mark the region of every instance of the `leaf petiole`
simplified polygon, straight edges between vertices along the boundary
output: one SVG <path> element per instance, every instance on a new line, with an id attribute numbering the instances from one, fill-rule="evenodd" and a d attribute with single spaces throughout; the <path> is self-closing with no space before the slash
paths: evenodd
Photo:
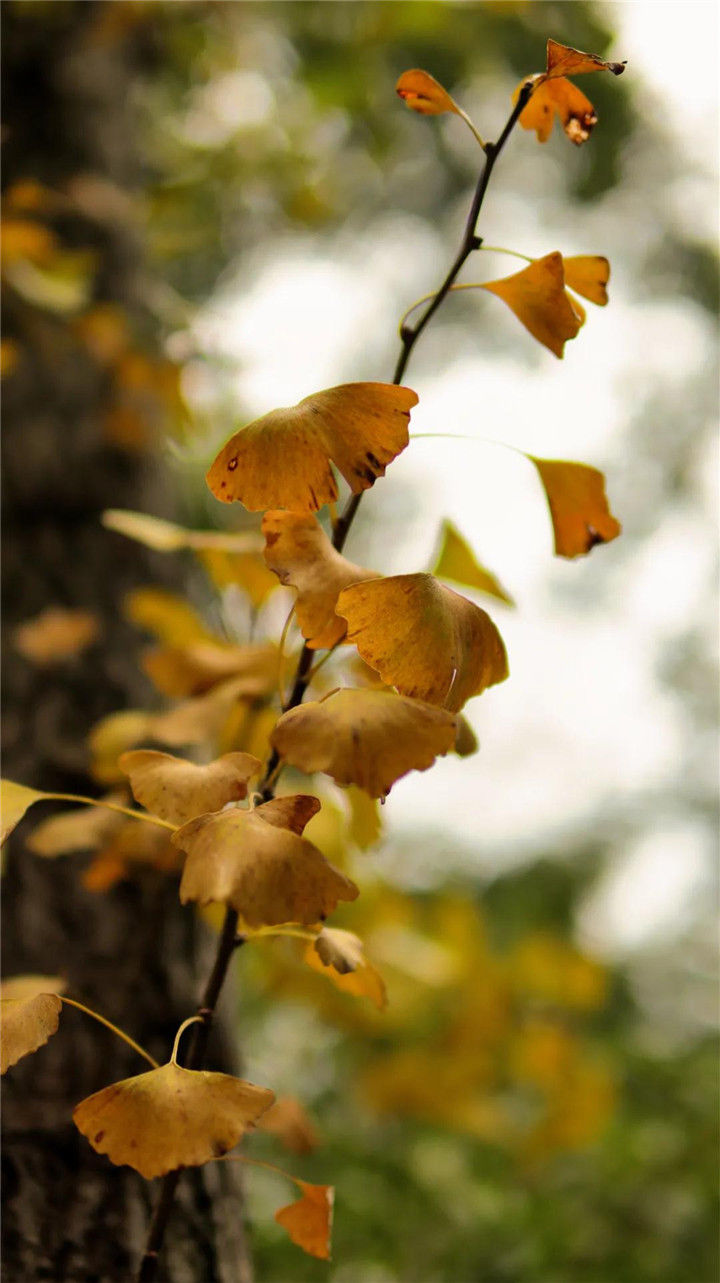
<path id="1" fill-rule="evenodd" d="M 64 1004 L 74 1007 L 108 1028 L 155 1068 L 159 1067 L 158 1062 L 126 1033 L 106 1018 L 78 1001 L 59 994 L 60 1001 Z"/>

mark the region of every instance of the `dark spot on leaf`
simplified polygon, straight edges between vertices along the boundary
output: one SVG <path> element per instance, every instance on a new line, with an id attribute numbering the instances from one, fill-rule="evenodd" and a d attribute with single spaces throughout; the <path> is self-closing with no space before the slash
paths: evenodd
<path id="1" fill-rule="evenodd" d="M 595 528 L 588 526 L 587 547 L 587 551 L 589 551 L 594 547 L 605 542 L 604 538 Z"/>
<path id="2" fill-rule="evenodd" d="M 101 1142 L 105 1135 L 105 1131 L 101 1130 L 95 1135 L 94 1139 L 94 1143 L 97 1144 Z"/>
<path id="3" fill-rule="evenodd" d="M 312 504 L 316 511 L 320 506 L 313 488 L 309 486 L 309 492 Z"/>
<path id="4" fill-rule="evenodd" d="M 367 452 L 366 457 L 371 466 L 376 470 L 379 470 L 382 466 L 379 461 L 376 457 L 372 452 Z"/>
<path id="5" fill-rule="evenodd" d="M 219 1157 L 223 1155 L 227 1152 L 228 1146 L 219 1141 L 215 1141 L 212 1145 L 212 1151 L 215 1156 Z"/>
<path id="6" fill-rule="evenodd" d="M 229 471 L 234 471 L 238 465 L 238 461 L 237 457 L 233 457 L 227 462 L 227 467 Z"/>

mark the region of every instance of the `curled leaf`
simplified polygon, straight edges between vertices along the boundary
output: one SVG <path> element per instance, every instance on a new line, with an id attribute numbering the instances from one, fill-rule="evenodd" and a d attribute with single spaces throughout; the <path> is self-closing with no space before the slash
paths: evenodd
<path id="1" fill-rule="evenodd" d="M 309 1153 L 317 1148 L 318 1142 L 317 1132 L 306 1110 L 297 1098 L 290 1096 L 277 1097 L 275 1102 L 262 1116 L 258 1123 L 258 1129 L 275 1135 L 288 1150 L 301 1155 Z"/>
<path id="2" fill-rule="evenodd" d="M 563 258 L 565 281 L 567 287 L 600 306 L 606 305 L 608 301 L 607 286 L 610 274 L 610 263 L 604 256 L 572 256 Z"/>
<path id="3" fill-rule="evenodd" d="M 114 1164 L 131 1166 L 148 1180 L 181 1167 L 200 1165 L 229 1151 L 274 1101 L 274 1092 L 226 1074 L 185 1069 L 171 1062 L 157 1069 L 117 1082 L 80 1102 L 72 1114 L 75 1124 L 97 1152 L 107 1155 Z"/>
<path id="4" fill-rule="evenodd" d="M 133 750 L 122 755 L 117 765 L 128 775 L 135 799 L 154 814 L 174 824 L 181 825 L 203 813 L 219 810 L 229 802 L 241 800 L 247 796 L 249 779 L 263 769 L 258 759 L 242 752 L 229 753 L 206 765 L 200 765 L 165 753 L 149 750 Z"/>
<path id="5" fill-rule="evenodd" d="M 546 75 L 548 79 L 587 73 L 600 70 L 606 70 L 617 76 L 623 73 L 627 62 L 614 62 L 606 61 L 596 55 L 586 53 L 564 45 L 549 38 L 547 42 L 547 62 Z"/>
<path id="6" fill-rule="evenodd" d="M 314 845 L 298 835 L 317 808 L 317 799 L 302 796 L 276 799 L 253 810 L 234 809 L 193 819 L 173 835 L 173 843 L 187 854 L 180 890 L 181 901 L 216 902 L 232 905 L 250 927 L 296 922 L 309 925 L 325 918 L 341 900 L 354 900 L 358 894 L 358 887 L 331 865 Z"/>
<path id="7" fill-rule="evenodd" d="M 314 1185 L 298 1180 L 297 1185 L 302 1189 L 302 1197 L 293 1203 L 278 1210 L 275 1214 L 275 1219 L 287 1232 L 292 1241 L 309 1254 L 324 1260 L 330 1260 L 330 1251 L 334 1190 L 332 1186 Z"/>
<path id="8" fill-rule="evenodd" d="M 296 589 L 296 618 L 303 635 L 311 648 L 330 648 L 342 640 L 347 628 L 346 622 L 334 613 L 339 592 L 350 584 L 378 576 L 376 572 L 355 565 L 337 552 L 314 516 L 272 509 L 263 516 L 262 530 L 266 540 L 265 561 L 281 582 Z"/>
<path id="9" fill-rule="evenodd" d="M 396 91 L 409 108 L 424 115 L 435 115 L 450 112 L 459 114 L 457 105 L 451 96 L 431 74 L 421 69 L 411 69 L 401 75 L 396 84 Z"/>
<path id="10" fill-rule="evenodd" d="M 360 997 L 368 997 L 380 1011 L 387 1005 L 387 998 L 385 984 L 378 970 L 365 958 L 362 940 L 353 933 L 342 929 L 324 927 L 305 953 L 305 960 L 308 965 L 327 976 L 338 989 Z"/>
<path id="11" fill-rule="evenodd" d="M 39 615 L 21 624 L 14 630 L 13 638 L 16 648 L 26 658 L 38 665 L 47 665 L 72 658 L 84 650 L 96 640 L 101 626 L 98 617 L 90 612 L 51 607 L 42 611 Z"/>
<path id="12" fill-rule="evenodd" d="M 554 533 L 556 555 L 571 558 L 588 553 L 595 545 L 611 541 L 621 533 L 621 526 L 610 511 L 605 491 L 605 479 L 603 473 L 588 465 L 568 461 L 540 459 L 527 455 L 538 471 L 548 500 Z"/>
<path id="13" fill-rule="evenodd" d="M 321 702 L 309 702 L 287 711 L 279 720 L 271 738 L 272 744 L 284 759 L 306 772 L 325 771 L 339 784 L 355 784 L 374 797 L 384 797 L 394 782 L 411 770 L 424 770 L 431 766 L 437 756 L 449 752 L 455 737 L 455 719 L 446 711 L 420 701 L 380 691 L 342 689 Z"/>
<path id="14" fill-rule="evenodd" d="M 588 98 L 565 77 L 605 69 L 616 75 L 622 74 L 625 63 L 608 62 L 594 55 L 584 53 L 548 39 L 547 46 L 547 70 L 536 78 L 533 95 L 519 117 L 519 122 L 523 128 L 536 131 L 538 141 L 544 143 L 549 139 L 556 115 L 570 141 L 578 145 L 586 142 L 597 121 L 595 110 Z M 521 89 L 526 83 L 525 79 L 515 90 L 513 100 L 517 101 Z"/>
<path id="15" fill-rule="evenodd" d="M 507 658 L 501 636 L 487 613 L 431 576 L 423 573 L 383 578 L 351 586 L 340 594 L 336 612 L 348 620 L 348 641 L 354 641 L 362 658 L 379 673 L 383 681 L 396 687 L 399 693 L 459 712 L 466 700 L 508 677 Z"/>
<path id="16" fill-rule="evenodd" d="M 433 571 L 434 576 L 441 579 L 448 579 L 465 586 L 475 588 L 495 597 L 509 605 L 514 605 L 514 601 L 491 572 L 478 562 L 471 548 L 452 522 L 446 519 L 441 527 L 440 545 Z"/>
<path id="17" fill-rule="evenodd" d="M 293 407 L 275 410 L 246 426 L 223 447 L 206 476 L 210 490 L 222 502 L 240 501 L 251 511 L 283 508 L 298 512 L 313 512 L 337 498 L 337 485 L 329 463 L 333 461 L 355 494 L 369 488 L 408 443 L 408 426 L 411 408 L 417 403 L 417 395 L 408 388 L 379 383 L 347 384 L 313 394 Z"/>
<path id="18" fill-rule="evenodd" d="M 58 995 L 65 989 L 65 979 L 56 976 L 24 975 L 3 980 L 0 989 L 0 1070 L 2 1074 L 24 1056 L 33 1052 L 46 1043 L 58 1029 L 61 1001 Z"/>
<path id="19" fill-rule="evenodd" d="M 506 278 L 483 284 L 482 288 L 498 296 L 507 304 L 530 333 L 560 359 L 563 355 L 565 342 L 575 337 L 580 330 L 584 316 L 579 315 L 565 289 L 565 279 L 562 255 L 558 252 L 553 252 L 533 262 L 520 271 Z"/>

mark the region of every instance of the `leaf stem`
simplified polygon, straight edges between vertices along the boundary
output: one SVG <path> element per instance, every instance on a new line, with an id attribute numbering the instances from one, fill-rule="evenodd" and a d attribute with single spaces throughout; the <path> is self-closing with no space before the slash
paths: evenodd
<path id="1" fill-rule="evenodd" d="M 284 1169 L 267 1161 L 255 1159 L 243 1154 L 224 1154 L 210 1161 L 223 1161 L 238 1162 L 253 1166 L 267 1170 L 288 1180 L 295 1184 L 299 1189 L 303 1190 L 303 1182 Z"/>
<path id="2" fill-rule="evenodd" d="M 43 793 L 40 800 L 48 800 L 67 801 L 107 809 L 128 816 L 133 819 L 144 821 L 166 828 L 174 832 L 178 827 L 146 812 L 142 812 L 103 800 L 84 796 L 65 793 Z"/>
<path id="3" fill-rule="evenodd" d="M 58 996 L 63 1004 L 74 1007 L 108 1028 L 142 1057 L 155 1069 L 159 1068 L 158 1062 L 145 1050 L 127 1034 L 109 1020 L 85 1005 L 77 1001 L 59 994 Z"/>

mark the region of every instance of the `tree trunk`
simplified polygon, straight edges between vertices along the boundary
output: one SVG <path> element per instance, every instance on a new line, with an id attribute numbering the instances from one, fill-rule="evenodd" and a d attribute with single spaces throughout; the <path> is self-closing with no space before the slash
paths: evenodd
<path id="1" fill-rule="evenodd" d="M 136 664 L 137 640 L 119 613 L 125 591 L 169 574 L 162 560 L 104 530 L 98 518 L 106 505 L 160 510 L 161 485 L 148 455 L 129 455 L 107 441 L 101 427 L 107 404 L 107 373 L 79 351 L 66 318 L 36 306 L 9 284 L 4 288 L 5 332 L 19 344 L 19 364 L 4 386 L 4 775 L 45 790 L 88 792 L 86 732 L 104 713 L 146 701 L 149 693 Z M 158 1185 L 97 1155 L 71 1122 L 73 1108 L 84 1096 L 148 1067 L 114 1035 L 72 1008 L 63 1009 L 58 1032 L 47 1045 L 12 1068 L 4 1080 L 4 1151 L 3 1279 L 7 1283 L 129 1280 L 138 1266 Z M 101 896 L 80 885 L 81 856 L 42 860 L 23 848 L 26 821 L 10 843 L 3 898 L 4 975 L 34 972 L 66 976 L 69 993 L 127 1030 L 159 1060 L 167 1059 L 176 1027 L 195 1010 L 214 944 L 193 913 L 180 907 L 176 880 L 152 871 Z M 120 38 L 94 38 L 98 23 L 115 4 L 66 3 L 52 6 L 3 6 L 4 120 L 7 142 L 4 182 L 33 178 L 58 191 L 78 172 L 90 173 L 121 192 L 138 180 L 129 102 L 133 75 L 154 53 L 141 26 Z M 236 1166 L 214 1163 L 182 1176 L 159 1276 L 177 1283 L 245 1283 L 250 1279 Z M 65 243 L 92 243 L 100 258 L 95 294 L 141 319 L 147 333 L 151 319 L 142 310 L 142 256 L 137 233 L 114 218 L 96 223 L 62 214 L 56 227 Z M 12 628 L 51 605 L 92 610 L 102 618 L 103 636 L 88 652 L 59 666 L 35 667 L 13 648 Z M 213 1067 L 234 1069 L 231 1047 L 217 1034 L 210 1054 Z"/>

